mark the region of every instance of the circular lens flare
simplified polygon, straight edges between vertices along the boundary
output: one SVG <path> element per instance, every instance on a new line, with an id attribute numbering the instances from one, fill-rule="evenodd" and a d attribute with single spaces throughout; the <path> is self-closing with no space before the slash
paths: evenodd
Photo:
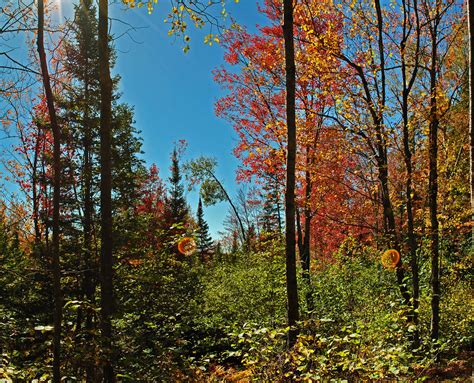
<path id="1" fill-rule="evenodd" d="M 384 267 L 391 270 L 395 269 L 398 264 L 400 260 L 400 254 L 397 250 L 393 249 L 391 249 L 384 252 L 381 257 L 381 262 Z"/>
<path id="2" fill-rule="evenodd" d="M 193 238 L 189 237 L 184 237 L 186 238 L 181 239 L 178 244 L 178 250 L 181 254 L 186 255 L 191 255 L 196 249 L 196 244 Z"/>

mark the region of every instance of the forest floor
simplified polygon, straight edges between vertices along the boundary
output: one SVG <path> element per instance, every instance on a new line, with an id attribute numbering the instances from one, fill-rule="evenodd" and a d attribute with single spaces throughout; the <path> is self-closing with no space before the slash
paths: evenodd
<path id="1" fill-rule="evenodd" d="M 455 360 L 442 360 L 439 365 L 428 368 L 422 368 L 416 369 L 414 375 L 399 381 L 411 382 L 420 377 L 426 377 L 422 382 L 429 383 L 448 383 L 453 382 L 474 383 L 473 367 L 474 365 L 474 351 L 461 353 Z M 211 368 L 210 374 L 202 378 L 202 383 L 209 382 L 248 383 L 253 382 L 251 370 L 239 370 L 232 367 L 227 368 L 217 365 Z"/>
<path id="2" fill-rule="evenodd" d="M 474 365 L 474 351 L 471 351 L 460 354 L 456 360 L 446 361 L 442 362 L 440 366 L 433 367 L 420 371 L 421 375 L 429 377 L 425 382 L 433 383 L 436 382 L 469 382 L 474 383 L 473 367 Z"/>

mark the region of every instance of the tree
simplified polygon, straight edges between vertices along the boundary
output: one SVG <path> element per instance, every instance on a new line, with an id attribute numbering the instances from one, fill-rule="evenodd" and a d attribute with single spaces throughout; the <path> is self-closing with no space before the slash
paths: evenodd
<path id="1" fill-rule="evenodd" d="M 100 160 L 101 176 L 100 180 L 101 242 L 101 327 L 106 355 L 103 370 L 104 383 L 115 383 L 115 378 L 111 355 L 112 337 L 112 328 L 111 317 L 113 310 L 113 253 L 112 230 L 113 225 L 112 214 L 112 164 L 111 160 L 112 154 L 112 80 L 110 74 L 110 56 L 108 26 L 108 0 L 99 0 L 98 37 L 98 45 L 100 96 Z"/>
<path id="2" fill-rule="evenodd" d="M 67 196 L 64 200 L 69 218 L 69 226 L 64 228 L 65 238 L 68 242 L 71 255 L 75 253 L 75 242 L 83 241 L 83 256 L 70 259 L 74 265 L 85 270 L 81 283 L 81 290 L 75 294 L 84 294 L 89 306 L 85 305 L 85 310 L 77 310 L 77 330 L 81 329 L 84 311 L 85 311 L 85 333 L 89 343 L 92 339 L 93 327 L 92 315 L 98 276 L 95 271 L 99 263 L 95 251 L 99 244 L 95 229 L 96 212 L 104 210 L 97 204 L 102 204 L 104 200 L 98 201 L 99 188 L 102 187 L 103 168 L 96 165 L 102 156 L 99 130 L 101 109 L 101 98 L 97 11 L 91 1 L 83 0 L 76 8 L 76 20 L 71 26 L 72 32 L 65 41 L 64 68 L 71 82 L 61 98 L 62 118 L 67 126 L 65 140 L 67 144 L 63 149 L 67 153 L 65 165 L 67 169 Z M 115 217 L 111 230 L 115 233 L 120 231 L 122 235 L 113 235 L 114 241 L 109 245 L 120 250 L 129 239 L 125 233 L 130 233 L 133 217 L 132 213 L 127 216 L 124 211 L 131 212 L 136 201 L 140 182 L 146 173 L 141 160 L 136 155 L 141 152 L 141 140 L 136 137 L 136 130 L 133 125 L 133 109 L 127 105 L 119 102 L 117 91 L 119 76 L 115 76 L 111 81 L 112 90 L 110 146 L 110 160 L 114 166 L 110 169 L 111 179 L 111 189 L 110 208 Z M 94 359 L 98 357 L 92 353 L 86 369 L 87 381 L 95 381 L 97 377 Z M 115 51 L 108 46 L 109 68 L 115 64 Z M 104 288 L 102 277 L 102 293 Z"/>
<path id="3" fill-rule="evenodd" d="M 159 230 L 164 226 L 166 206 L 167 205 L 166 196 L 166 189 L 163 180 L 160 178 L 157 166 L 154 163 L 149 169 L 139 188 L 139 202 L 134 204 L 134 215 L 143 217 L 148 215 L 147 226 L 145 230 L 145 238 L 142 239 L 147 242 L 154 249 L 163 247 L 163 243 L 161 242 Z"/>
<path id="4" fill-rule="evenodd" d="M 419 291 L 419 277 L 418 272 L 417 245 L 414 226 L 413 199 L 413 155 L 410 143 L 409 99 L 417 78 L 420 62 L 420 50 L 421 30 L 419 13 L 417 0 L 413 0 L 413 4 L 404 0 L 402 3 L 403 13 L 403 18 L 402 35 L 400 43 L 400 54 L 402 81 L 402 95 L 401 99 L 402 119 L 403 143 L 403 149 L 405 165 L 407 174 L 405 187 L 407 219 L 407 233 L 410 251 L 410 260 L 412 271 L 412 283 L 413 309 L 411 314 L 415 326 L 418 325 Z M 414 51 L 409 58 L 407 57 L 410 41 L 413 30 L 414 35 Z M 419 348 L 419 332 L 417 326 L 414 333 L 414 348 Z M 414 61 L 410 72 L 408 61 Z M 413 12 L 415 21 L 413 22 Z"/>
<path id="5" fill-rule="evenodd" d="M 291 348 L 296 342 L 297 331 L 295 327 L 299 318 L 298 297 L 296 270 L 296 243 L 295 220 L 295 179 L 296 143 L 296 118 L 295 105 L 296 73 L 294 52 L 293 19 L 293 0 L 284 0 L 284 17 L 283 30 L 285 45 L 286 101 L 287 148 L 286 186 L 285 197 L 285 221 L 286 225 L 285 234 L 286 256 L 286 272 L 288 315 L 288 325 L 290 326 L 288 342 Z"/>
<path id="6" fill-rule="evenodd" d="M 62 302 L 60 256 L 60 215 L 61 159 L 61 133 L 56 113 L 54 98 L 51 86 L 44 44 L 44 0 L 38 0 L 38 23 L 37 46 L 40 62 L 43 85 L 45 93 L 49 116 L 50 123 L 53 134 L 53 167 L 54 171 L 53 192 L 53 221 L 52 228 L 53 234 L 51 253 L 52 270 L 53 276 L 54 313 L 53 364 L 53 383 L 59 383 L 61 380 L 61 346 Z"/>
<path id="7" fill-rule="evenodd" d="M 79 352 L 87 347 L 87 355 L 83 360 L 69 359 L 71 365 L 86 367 L 88 382 L 97 380 L 95 360 L 98 348 L 90 346 L 98 344 L 93 331 L 94 325 L 95 292 L 98 282 L 98 265 L 97 248 L 99 244 L 96 227 L 96 214 L 99 210 L 98 201 L 100 170 L 97 165 L 99 154 L 98 134 L 100 102 L 98 70 L 97 27 L 96 11 L 91 2 L 83 1 L 76 9 L 76 20 L 54 57 L 63 77 L 56 84 L 54 97 L 56 112 L 61 128 L 61 215 L 60 220 L 62 268 L 68 270 L 81 270 L 63 281 L 64 301 L 78 300 L 84 302 L 74 311 L 76 332 L 85 336 L 75 337 L 74 347 Z M 25 202 L 31 201 L 35 241 L 34 252 L 38 258 L 50 262 L 47 253 L 52 223 L 52 191 L 54 174 L 53 154 L 54 138 L 51 133 L 46 98 L 40 94 L 33 106 L 29 121 L 18 123 L 19 144 L 14 148 L 18 156 L 8 161 L 20 187 L 25 194 Z M 131 212 L 138 192 L 140 179 L 144 177 L 142 161 L 138 159 L 137 153 L 141 152 L 141 142 L 136 136 L 136 131 L 133 125 L 133 111 L 128 105 L 117 103 L 118 96 L 114 94 L 112 130 L 112 153 L 115 166 L 113 172 L 113 209 L 118 218 L 113 230 L 122 234 L 114 237 L 115 246 L 122 247 L 129 239 L 125 233 L 131 233 L 132 215 L 127 219 L 123 211 L 125 207 Z M 71 330 L 69 326 L 63 324 L 63 333 Z M 63 351 L 67 356 L 69 345 Z M 118 84 L 118 78 L 114 78 L 114 85 Z"/>
<path id="8" fill-rule="evenodd" d="M 282 231 L 281 200 L 281 187 L 276 178 L 269 175 L 268 180 L 262 185 L 262 200 L 263 210 L 261 220 L 262 228 L 263 232 L 270 235 L 275 234 L 280 237 Z"/>
<path id="9" fill-rule="evenodd" d="M 100 154 L 101 176 L 100 191 L 101 211 L 101 304 L 102 328 L 106 349 L 110 349 L 112 337 L 111 315 L 113 310 L 113 275 L 112 214 L 112 164 L 111 160 L 112 154 L 112 80 L 110 74 L 110 51 L 109 47 L 108 22 L 109 13 L 107 0 L 99 0 L 98 38 L 99 54 L 99 73 L 101 96 L 100 125 Z M 185 15 L 192 19 L 194 24 L 201 27 L 205 24 L 205 20 L 212 16 L 208 11 L 208 4 L 204 8 L 202 2 L 189 2 L 189 5 L 182 4 L 181 8 L 172 7 L 171 17 L 174 21 L 171 29 L 171 33 L 183 34 L 186 28 Z M 115 378 L 110 357 L 107 357 L 104 366 L 104 382 L 114 382 Z M 149 12 L 153 10 L 154 1 L 146 1 L 124 0 L 125 4 L 134 7 L 136 3 L 146 4 Z M 184 36 L 185 42 L 189 39 Z"/>
<path id="10" fill-rule="evenodd" d="M 98 262 L 95 258 L 93 250 L 96 238 L 94 238 L 93 229 L 96 208 L 94 202 L 94 186 L 96 175 L 93 164 L 98 154 L 97 136 L 96 132 L 99 122 L 96 116 L 100 108 L 99 89 L 97 30 L 97 22 L 96 9 L 90 0 L 83 0 L 75 8 L 75 22 L 73 26 L 73 37 L 66 42 L 65 70 L 71 75 L 72 80 L 71 89 L 67 93 L 64 107 L 66 111 L 65 119 L 69 121 L 72 132 L 70 139 L 80 141 L 74 146 L 76 153 L 82 151 L 82 155 L 78 160 L 77 168 L 81 169 L 78 175 L 80 182 L 80 199 L 79 203 L 83 208 L 83 214 L 79 214 L 82 225 L 83 261 L 84 274 L 82 283 L 84 296 L 91 305 L 94 300 L 97 276 L 94 271 Z M 86 330 L 90 335 L 93 325 L 91 312 L 86 312 L 85 325 Z M 86 368 L 87 381 L 91 383 L 94 379 L 94 366 L 90 364 Z M 78 315 L 82 314 L 78 310 Z"/>
<path id="11" fill-rule="evenodd" d="M 468 41 L 469 63 L 469 120 L 470 142 L 470 179 L 471 201 L 471 221 L 474 221 L 474 78 L 474 37 L 474 5 L 472 0 L 466 0 L 467 13 L 468 17 Z M 472 246 L 474 249 L 474 224 L 472 230 Z"/>
<path id="12" fill-rule="evenodd" d="M 384 33 L 385 14 L 379 0 L 374 0 L 373 4 L 370 2 L 348 3 L 344 10 L 351 22 L 346 24 L 345 35 L 351 43 L 330 52 L 347 65 L 345 73 L 348 77 L 344 82 L 347 87 L 346 94 L 350 103 L 351 110 L 343 114 L 346 124 L 342 123 L 346 130 L 353 133 L 355 137 L 362 140 L 369 153 L 370 162 L 373 162 L 377 171 L 382 209 L 382 223 L 385 246 L 392 247 L 400 250 L 400 242 L 394 208 L 389 186 L 390 174 L 389 152 L 390 144 L 388 129 L 388 118 L 387 113 L 390 109 L 388 79 L 388 68 L 387 63 L 391 56 L 387 52 L 387 39 Z M 410 306 L 410 294 L 404 281 L 405 275 L 401 257 L 396 272 L 398 285 L 405 304 Z M 358 30 L 360 34 L 354 34 L 354 30 Z"/>
<path id="13" fill-rule="evenodd" d="M 168 228 L 170 228 L 174 225 L 183 225 L 187 224 L 189 212 L 184 193 L 184 189 L 179 161 L 180 154 L 175 146 L 171 155 L 171 175 L 169 178 L 169 195 L 167 199 L 167 205 L 166 209 L 167 223 Z M 182 232 L 181 228 L 178 232 Z"/>
<path id="14" fill-rule="evenodd" d="M 462 89 L 462 84 L 466 78 L 464 74 L 460 75 L 451 62 L 456 62 L 455 57 L 457 53 L 456 42 L 461 28 L 458 5 L 455 0 L 445 1 L 438 0 L 434 1 L 422 0 L 421 9 L 426 23 L 426 35 L 425 78 L 428 97 L 425 113 L 428 128 L 427 149 L 428 184 L 426 189 L 429 219 L 430 224 L 428 229 L 429 247 L 431 255 L 431 338 L 434 350 L 438 350 L 441 290 L 440 277 L 440 244 L 443 238 L 443 233 L 440 229 L 440 221 L 443 225 L 441 214 L 440 200 L 443 196 L 440 192 L 440 185 L 442 173 L 439 159 L 440 153 L 440 146 L 445 152 L 445 144 L 439 139 L 447 133 L 447 117 L 451 111 L 455 114 L 453 107 L 455 100 Z M 455 169 L 446 174 L 448 180 Z"/>
<path id="15" fill-rule="evenodd" d="M 296 155 L 296 200 L 297 212 L 301 212 L 297 221 L 302 226 L 297 238 L 307 237 L 310 246 L 299 246 L 300 254 L 309 255 L 309 248 L 320 245 L 321 256 L 329 256 L 338 248 L 348 231 L 367 231 L 372 216 L 353 214 L 361 206 L 348 201 L 361 200 L 362 193 L 353 186 L 361 181 L 353 173 L 357 164 L 351 157 L 345 135 L 328 115 L 340 93 L 341 86 L 331 76 L 340 70 L 340 63 L 328 53 L 340 40 L 341 20 L 336 11 L 326 2 L 303 2 L 295 8 L 296 26 L 295 31 L 296 69 L 296 116 L 298 149 Z M 285 181 L 286 148 L 283 37 L 280 21 L 283 15 L 280 3 L 268 0 L 260 10 L 269 20 L 269 24 L 259 28 L 257 33 L 249 33 L 244 27 L 236 25 L 223 36 L 222 43 L 226 50 L 225 57 L 228 66 L 214 70 L 215 80 L 229 93 L 217 101 L 215 109 L 217 115 L 230 122 L 238 135 L 239 141 L 233 152 L 241 161 L 237 177 L 239 181 L 255 181 L 265 187 L 268 182 L 275 183 L 283 189 Z M 324 203 L 331 193 L 338 202 Z"/>
<path id="16" fill-rule="evenodd" d="M 204 218 L 204 216 L 201 197 L 199 199 L 197 213 L 197 245 L 198 251 L 202 259 L 204 260 L 206 256 L 210 253 L 213 247 L 212 239 L 209 233 L 209 227 L 207 223 Z"/>
<path id="17" fill-rule="evenodd" d="M 188 162 L 184 167 L 186 175 L 189 181 L 190 187 L 199 184 L 201 185 L 199 193 L 206 206 L 213 205 L 221 201 L 227 200 L 229 203 L 235 216 L 238 221 L 242 237 L 243 242 L 246 243 L 246 232 L 242 220 L 236 207 L 226 190 L 215 174 L 215 170 L 217 166 L 216 159 L 204 157 L 199 157 L 198 159 Z"/>
<path id="18" fill-rule="evenodd" d="M 262 11 L 271 21 L 270 25 L 260 28 L 258 34 L 250 34 L 243 27 L 235 26 L 223 39 L 226 50 L 225 59 L 232 66 L 240 65 L 239 72 L 221 69 L 215 71 L 215 79 L 231 93 L 220 99 L 216 105 L 217 114 L 230 121 L 239 135 L 239 143 L 234 152 L 243 162 L 237 178 L 245 180 L 256 178 L 257 182 L 265 184 L 269 179 L 284 185 L 285 167 L 289 160 L 287 153 L 291 152 L 287 145 L 285 93 L 284 52 L 283 34 L 279 23 L 283 15 L 280 2 L 266 1 Z M 327 194 L 334 190 L 334 184 L 343 185 L 344 176 L 340 177 L 341 171 L 349 162 L 338 153 L 334 155 L 341 146 L 334 138 L 342 139 L 342 135 L 321 133 L 334 128 L 326 123 L 324 113 L 334 101 L 338 86 L 329 80 L 328 74 L 338 70 L 337 60 L 328 60 L 320 41 L 337 42 L 339 23 L 336 13 L 325 3 L 307 2 L 295 7 L 296 23 L 296 65 L 298 74 L 295 80 L 295 116 L 297 149 L 295 156 L 295 204 L 297 215 L 300 207 L 303 214 L 297 216 L 300 257 L 305 271 L 305 276 L 309 276 L 311 247 L 315 239 L 311 232 L 318 226 L 320 235 L 330 230 L 321 230 L 321 222 L 328 222 L 328 217 L 312 220 L 316 213 L 326 213 L 339 205 L 323 203 Z M 341 236 L 325 235 L 319 242 L 330 241 Z M 321 137 L 330 141 L 331 145 L 321 144 Z M 339 231 L 340 227 L 331 222 L 330 227 Z M 337 196 L 348 195 L 345 191 Z M 320 205 L 327 209 L 318 209 Z"/>
<path id="19" fill-rule="evenodd" d="M 429 88 L 430 101 L 429 106 L 429 174 L 428 197 L 430 224 L 431 278 L 430 280 L 432 289 L 431 304 L 431 339 L 434 344 L 434 348 L 437 349 L 437 342 L 439 338 L 439 323 L 440 319 L 439 314 L 440 292 L 439 269 L 439 232 L 438 209 L 438 133 L 440 122 L 440 113 L 438 103 L 438 97 L 439 51 L 439 30 L 441 19 L 441 2 L 436 0 L 434 7 L 434 14 L 432 18 L 427 13 L 429 35 L 431 44 L 430 59 L 428 70 L 430 83 Z"/>

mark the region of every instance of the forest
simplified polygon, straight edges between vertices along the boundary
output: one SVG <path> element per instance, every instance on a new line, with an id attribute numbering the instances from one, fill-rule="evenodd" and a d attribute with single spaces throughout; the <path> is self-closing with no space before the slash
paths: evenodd
<path id="1" fill-rule="evenodd" d="M 474 3 L 470 0 L 261 0 L 102 0 L 0 0 L 0 382 L 466 382 L 472 379 L 474 332 L 473 266 L 474 244 L 474 88 L 473 75 Z M 164 43 L 180 51 L 173 70 L 193 52 L 207 49 L 221 55 L 210 74 L 220 96 L 189 95 L 210 104 L 221 130 L 234 139 L 226 154 L 237 162 L 236 172 L 210 152 L 190 156 L 187 137 L 181 136 L 158 155 L 168 164 L 164 168 L 148 160 L 143 132 L 160 138 L 175 126 L 144 127 L 135 121 L 142 104 L 131 105 L 121 84 L 134 74 L 117 64 L 123 55 L 140 71 L 139 57 L 117 48 L 119 36 L 141 31 L 125 21 L 130 13 L 165 27 Z M 214 205 L 226 211 L 225 219 L 211 224 L 209 212 Z M 56 16 L 66 2 L 72 11 L 68 17 Z M 155 114 L 171 113 L 157 103 Z M 149 77 L 169 76 L 158 68 Z M 212 129 L 195 123 L 194 130 Z"/>

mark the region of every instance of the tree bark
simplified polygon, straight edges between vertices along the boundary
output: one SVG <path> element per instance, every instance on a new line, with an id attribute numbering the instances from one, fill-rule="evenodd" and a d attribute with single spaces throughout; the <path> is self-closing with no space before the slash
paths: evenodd
<path id="1" fill-rule="evenodd" d="M 53 291 L 54 305 L 53 320 L 54 324 L 53 345 L 53 383 L 59 383 L 61 380 L 61 346 L 62 302 L 60 259 L 60 251 L 59 247 L 60 243 L 59 235 L 60 227 L 60 192 L 61 170 L 61 159 L 60 146 L 61 134 L 57 119 L 54 103 L 54 97 L 51 86 L 44 44 L 44 0 L 38 0 L 38 21 L 37 50 L 39 55 L 42 78 L 47 104 L 51 127 L 53 134 L 53 210 L 52 237 L 51 258 L 53 278 Z"/>
<path id="2" fill-rule="evenodd" d="M 112 134 L 112 81 L 110 75 L 110 60 L 108 28 L 108 0 L 99 0 L 98 38 L 99 62 L 99 76 L 101 100 L 100 113 L 100 162 L 101 168 L 100 191 L 101 223 L 101 327 L 106 357 L 103 369 L 103 379 L 105 383 L 116 382 L 111 358 L 112 344 L 112 330 L 111 317 L 113 309 L 113 257 L 112 234 L 112 200 L 111 195 L 112 185 L 111 156 Z"/>
<path id="3" fill-rule="evenodd" d="M 285 54 L 286 94 L 287 146 L 286 191 L 285 194 L 285 210 L 286 226 L 285 233 L 286 255 L 286 268 L 287 308 L 289 331 L 288 342 L 289 348 L 295 344 L 297 336 L 296 322 L 299 318 L 298 295 L 296 269 L 296 249 L 295 226 L 295 172 L 296 150 L 296 113 L 295 109 L 296 85 L 296 70 L 294 52 L 293 19 L 293 0 L 284 0 L 284 22 L 283 27 Z"/>
<path id="4" fill-rule="evenodd" d="M 311 233 L 311 225 L 312 215 L 310 209 L 307 207 L 305 210 L 304 238 L 303 245 L 303 251 L 300 255 L 302 259 L 302 275 L 304 280 L 306 284 L 306 292 L 305 296 L 307 307 L 308 312 L 311 312 L 314 308 L 313 296 L 310 270 L 311 266 L 311 253 L 310 249 Z"/>
<path id="5" fill-rule="evenodd" d="M 420 37 L 421 33 L 420 28 L 417 0 L 414 0 L 413 7 L 415 14 L 415 20 L 416 46 L 414 54 L 414 62 L 412 71 L 409 76 L 407 72 L 406 51 L 406 44 L 412 27 L 409 27 L 411 15 L 407 3 L 403 0 L 402 2 L 404 19 L 403 23 L 402 40 L 400 44 L 401 58 L 402 86 L 402 102 L 403 146 L 405 165 L 407 173 L 407 178 L 405 184 L 407 219 L 407 230 L 408 242 L 410 250 L 410 260 L 412 272 L 412 291 L 413 301 L 411 318 L 416 328 L 413 335 L 413 344 L 414 348 L 419 348 L 418 312 L 419 302 L 419 278 L 417 254 L 417 243 L 414 228 L 413 199 L 413 175 L 412 152 L 410 146 L 409 118 L 408 114 L 409 106 L 409 97 L 418 73 L 419 65 L 420 43 Z"/>
<path id="6" fill-rule="evenodd" d="M 311 276 L 310 272 L 311 262 L 310 248 L 311 238 L 311 223 L 312 219 L 311 202 L 312 183 L 311 176 L 311 172 L 310 168 L 312 164 L 310 157 L 310 148 L 308 145 L 306 148 L 305 192 L 303 213 L 304 211 L 304 230 L 302 230 L 301 219 L 298 208 L 296 208 L 296 219 L 297 227 L 298 247 L 302 272 L 302 277 L 306 284 L 307 291 L 306 292 L 306 298 L 307 310 L 310 311 L 313 309 L 313 303 L 311 287 Z"/>
<path id="7" fill-rule="evenodd" d="M 429 175 L 428 198 L 430 217 L 430 240 L 431 262 L 431 286 L 432 290 L 431 305 L 431 338 L 433 342 L 435 350 L 437 349 L 437 342 L 439 338 L 439 327 L 440 315 L 439 311 L 440 297 L 439 264 L 439 227 L 437 215 L 438 173 L 437 165 L 438 145 L 438 136 L 439 120 L 437 100 L 437 78 L 438 54 L 437 50 L 438 44 L 439 4 L 439 0 L 436 0 L 436 13 L 430 26 L 431 48 L 431 61 L 429 70 L 430 80 L 430 101 L 429 124 Z"/>
<path id="8" fill-rule="evenodd" d="M 470 140 L 470 179 L 471 201 L 471 220 L 473 224 L 472 229 L 471 247 L 474 247 L 474 103 L 473 99 L 474 95 L 474 82 L 473 78 L 474 74 L 474 57 L 473 59 L 474 51 L 474 0 L 466 0 L 467 5 L 468 21 L 469 58 L 469 118 Z"/>
<path id="9" fill-rule="evenodd" d="M 309 146 L 307 146 L 306 151 L 306 160 L 305 167 L 306 165 L 305 176 L 305 186 L 304 219 L 305 219 L 304 226 L 304 236 L 302 250 L 300 254 L 303 272 L 303 277 L 307 282 L 309 286 L 311 284 L 310 277 L 310 251 L 311 229 L 312 212 L 311 211 L 311 197 L 312 187 L 311 172 L 310 168 L 312 164 L 310 157 L 311 155 L 311 151 Z"/>
<path id="10" fill-rule="evenodd" d="M 303 279 L 310 285 L 310 250 L 311 228 L 311 223 L 312 217 L 311 210 L 309 209 L 307 204 L 310 203 L 309 199 L 310 195 L 311 185 L 308 181 L 309 177 L 309 171 L 306 171 L 305 174 L 306 181 L 307 181 L 305 189 L 305 207 L 303 208 L 304 216 L 304 230 L 301 223 L 301 217 L 298 207 L 295 212 L 296 216 L 297 242 Z"/>
<path id="11" fill-rule="evenodd" d="M 83 158 L 84 164 L 83 172 L 84 186 L 84 203 L 83 234 L 84 262 L 85 266 L 84 279 L 84 293 L 88 302 L 92 305 L 94 298 L 94 293 L 95 289 L 94 282 L 94 276 L 95 262 L 93 258 L 92 245 L 93 238 L 92 231 L 93 213 L 94 209 L 92 197 L 92 163 L 91 159 L 92 147 L 92 138 L 91 123 L 89 113 L 89 106 L 85 104 L 84 111 L 83 125 L 84 133 L 84 138 L 83 142 L 84 148 Z M 87 311 L 85 317 L 85 327 L 87 334 L 88 339 L 93 328 L 91 311 Z M 86 382 L 91 383 L 94 381 L 94 366 L 89 364 L 86 368 Z M 85 85 L 85 100 L 89 100 L 89 80 L 86 68 Z M 86 57 L 86 67 L 88 63 L 88 59 Z"/>
<path id="12" fill-rule="evenodd" d="M 34 155 L 32 163 L 32 192 L 33 214 L 33 219 L 35 235 L 35 250 L 38 251 L 41 244 L 42 239 L 39 221 L 40 216 L 39 211 L 38 181 L 38 176 L 39 158 L 41 130 L 44 128 L 39 126 L 38 126 L 35 141 Z"/>

